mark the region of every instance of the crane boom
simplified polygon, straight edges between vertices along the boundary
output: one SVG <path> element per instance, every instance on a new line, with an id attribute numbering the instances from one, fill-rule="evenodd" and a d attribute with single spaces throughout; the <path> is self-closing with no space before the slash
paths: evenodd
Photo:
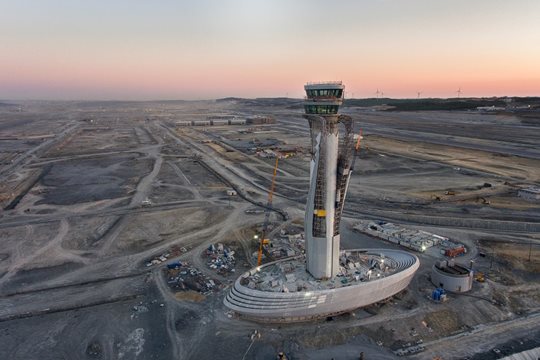
<path id="1" fill-rule="evenodd" d="M 362 137 L 362 129 L 360 129 L 358 138 L 355 146 L 355 150 L 358 152 L 360 148 L 360 145 Z"/>
<path id="2" fill-rule="evenodd" d="M 270 215 L 270 211 L 272 203 L 274 190 L 275 186 L 275 178 L 276 178 L 279 159 L 279 156 L 276 156 L 276 159 L 274 167 L 270 190 L 269 189 L 267 204 L 265 211 L 265 220 L 264 220 L 262 232 L 259 245 L 258 255 L 257 262 L 257 266 L 260 266 L 262 262 L 263 245 L 268 242 L 268 239 L 265 239 L 268 227 Z"/>
<path id="3" fill-rule="evenodd" d="M 356 161 L 357 156 L 359 153 L 360 149 L 361 139 L 363 138 L 362 133 L 363 135 L 362 129 L 360 129 L 356 144 L 355 145 L 355 152 L 351 166 L 351 170 L 354 170 L 354 166 Z"/>

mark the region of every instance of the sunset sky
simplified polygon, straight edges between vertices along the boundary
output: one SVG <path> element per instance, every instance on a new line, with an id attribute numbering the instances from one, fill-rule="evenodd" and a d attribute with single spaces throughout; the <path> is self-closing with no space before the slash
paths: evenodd
<path id="1" fill-rule="evenodd" d="M 205 99 L 229 96 L 254 97 L 282 96 L 299 97 L 303 95 L 303 84 L 308 81 L 343 80 L 349 97 L 374 97 L 378 88 L 390 97 L 416 97 L 419 90 L 423 97 L 454 97 L 460 86 L 464 96 L 540 95 L 540 0 L 352 0 L 348 1 L 294 0 L 146 0 L 0 0 L 0 99 Z"/>

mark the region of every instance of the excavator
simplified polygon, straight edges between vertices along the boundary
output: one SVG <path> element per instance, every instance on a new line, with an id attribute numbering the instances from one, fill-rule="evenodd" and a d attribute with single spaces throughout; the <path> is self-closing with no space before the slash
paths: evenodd
<path id="1" fill-rule="evenodd" d="M 474 277 L 476 281 L 481 283 L 485 282 L 485 276 L 483 272 L 478 272 L 474 274 Z"/>

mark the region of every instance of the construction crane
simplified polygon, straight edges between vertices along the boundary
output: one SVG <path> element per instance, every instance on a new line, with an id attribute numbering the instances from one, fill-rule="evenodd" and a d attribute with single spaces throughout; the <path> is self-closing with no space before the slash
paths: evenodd
<path id="1" fill-rule="evenodd" d="M 351 166 L 351 170 L 354 170 L 354 166 L 356 161 L 357 155 L 359 154 L 361 142 L 361 139 L 363 139 L 362 133 L 363 135 L 362 129 L 360 129 L 357 140 L 355 146 L 355 152 Z"/>
<path id="2" fill-rule="evenodd" d="M 275 178 L 276 178 L 279 159 L 279 155 L 276 155 L 276 159 L 272 178 L 270 190 L 269 190 L 267 203 L 265 211 L 265 218 L 260 239 L 258 254 L 257 262 L 257 266 L 261 266 L 262 260 L 263 246 L 269 243 L 269 239 L 266 238 L 269 222 L 271 208 L 275 184 Z"/>
<path id="3" fill-rule="evenodd" d="M 362 129 L 360 129 L 357 141 L 355 147 L 355 151 L 358 152 L 360 148 L 361 140 L 363 138 L 362 133 Z"/>

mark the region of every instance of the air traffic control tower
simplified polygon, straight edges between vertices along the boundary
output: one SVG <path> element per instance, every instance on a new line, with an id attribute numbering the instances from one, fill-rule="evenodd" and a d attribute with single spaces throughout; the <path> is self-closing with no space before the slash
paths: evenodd
<path id="1" fill-rule="evenodd" d="M 344 85 L 340 82 L 322 82 L 305 84 L 306 98 L 304 106 L 305 110 L 305 117 L 309 122 L 311 137 L 310 185 L 306 207 L 305 218 L 305 232 L 306 264 L 308 272 L 314 277 L 320 279 L 325 279 L 335 277 L 339 271 L 340 241 L 340 221 L 352 168 L 354 142 L 353 125 L 351 117 L 338 114 L 339 106 L 343 103 Z"/>
<path id="2" fill-rule="evenodd" d="M 353 165 L 354 138 L 351 118 L 337 113 L 343 101 L 344 86 L 339 82 L 306 84 L 305 118 L 309 121 L 311 139 L 310 185 L 305 216 L 305 240 L 306 260 L 301 256 L 283 258 L 256 267 L 242 274 L 235 282 L 223 301 L 227 307 L 247 319 L 267 323 L 297 322 L 340 314 L 387 299 L 406 288 L 410 283 L 420 264 L 417 257 L 404 251 L 388 249 L 351 249 L 340 253 L 340 223 L 344 202 Z M 337 274 L 341 275 L 341 282 L 334 278 Z"/>

